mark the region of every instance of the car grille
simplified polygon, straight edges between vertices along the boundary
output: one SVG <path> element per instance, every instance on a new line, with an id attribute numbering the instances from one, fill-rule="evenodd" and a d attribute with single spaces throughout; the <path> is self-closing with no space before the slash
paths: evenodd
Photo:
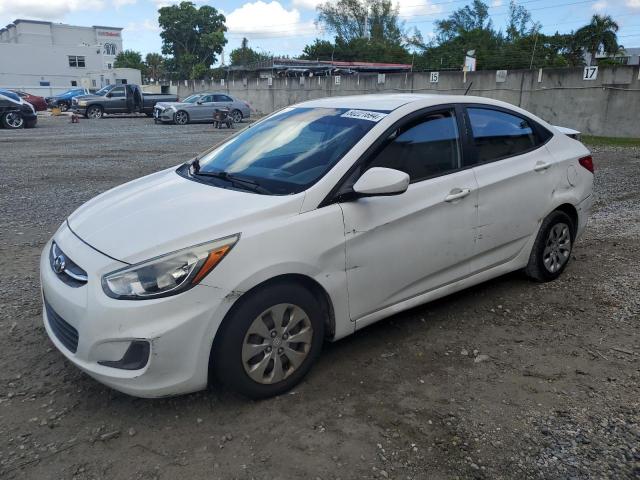
<path id="1" fill-rule="evenodd" d="M 48 322 L 51 329 L 56 337 L 67 349 L 73 353 L 76 353 L 78 344 L 78 331 L 72 326 L 65 321 L 62 317 L 57 314 L 45 299 L 44 301 Z"/>
<path id="2" fill-rule="evenodd" d="M 54 242 L 52 242 L 49 257 L 50 264 L 52 269 L 59 279 L 69 286 L 76 288 L 85 285 L 88 280 L 88 276 L 86 272 L 76 264 L 65 254 L 60 249 L 58 245 Z M 61 270 L 56 267 L 56 259 L 60 259 L 63 267 Z"/>

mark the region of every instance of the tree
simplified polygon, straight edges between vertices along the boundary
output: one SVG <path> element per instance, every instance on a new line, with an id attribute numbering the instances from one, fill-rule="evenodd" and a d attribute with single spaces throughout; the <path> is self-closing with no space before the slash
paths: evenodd
<path id="1" fill-rule="evenodd" d="M 243 38 L 240 47 L 231 51 L 230 58 L 231 65 L 249 65 L 268 60 L 272 56 L 269 54 L 256 51 L 249 47 L 247 38 Z"/>
<path id="2" fill-rule="evenodd" d="M 488 12 L 488 5 L 479 0 L 473 0 L 472 5 L 468 5 L 453 12 L 447 19 L 435 22 L 439 42 L 444 42 L 469 32 L 486 30 L 493 32 L 492 25 Z"/>
<path id="3" fill-rule="evenodd" d="M 145 67 L 140 52 L 132 50 L 124 50 L 117 54 L 114 63 L 114 68 L 130 68 L 139 70 L 144 71 Z"/>
<path id="4" fill-rule="evenodd" d="M 577 30 L 575 34 L 578 43 L 586 52 L 590 54 L 590 65 L 593 65 L 596 60 L 596 54 L 603 53 L 613 55 L 619 52 L 621 46 L 618 44 L 617 35 L 619 28 L 618 24 L 609 15 L 603 16 L 595 14 L 592 18 L 590 23 Z"/>
<path id="5" fill-rule="evenodd" d="M 214 8 L 207 5 L 197 8 L 192 2 L 184 1 L 179 4 L 160 8 L 158 23 L 162 30 L 160 34 L 162 41 L 162 53 L 172 55 L 171 67 L 172 75 L 181 78 L 190 78 L 203 77 L 217 59 L 217 55 L 221 54 L 224 46 L 227 42 L 225 35 L 227 28 L 225 24 L 226 18 Z"/>
<path id="6" fill-rule="evenodd" d="M 151 79 L 158 80 L 164 76 L 165 72 L 165 60 L 160 54 L 156 53 L 148 53 L 145 58 L 146 70 L 146 76 Z"/>
<path id="7" fill-rule="evenodd" d="M 507 41 L 513 41 L 525 36 L 536 34 L 540 29 L 540 24 L 536 22 L 532 22 L 530 12 L 523 6 L 516 4 L 514 0 L 510 0 L 506 32 L 506 37 Z"/>

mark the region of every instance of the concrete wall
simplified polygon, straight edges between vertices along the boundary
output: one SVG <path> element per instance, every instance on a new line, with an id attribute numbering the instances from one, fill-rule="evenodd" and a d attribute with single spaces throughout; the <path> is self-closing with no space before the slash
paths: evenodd
<path id="1" fill-rule="evenodd" d="M 440 72 L 438 83 L 432 83 L 430 73 L 386 74 L 383 83 L 378 83 L 378 75 L 342 76 L 337 86 L 334 77 L 318 77 L 304 78 L 301 84 L 299 78 L 273 78 L 273 84 L 269 87 L 267 79 L 231 77 L 222 82 L 182 81 L 173 84 L 178 87 L 178 95 L 182 98 L 199 91 L 222 91 L 248 101 L 257 114 L 265 114 L 289 105 L 311 99 L 330 96 L 376 93 L 395 93 L 406 92 L 444 94 L 463 94 L 471 84 L 470 94 L 502 100 L 530 111 L 551 123 L 579 130 L 585 134 L 624 137 L 640 137 L 640 67 L 623 66 L 619 67 L 600 67 L 595 80 L 583 80 L 583 68 L 508 71 L 503 81 L 499 81 L 496 71 L 462 72 Z"/>

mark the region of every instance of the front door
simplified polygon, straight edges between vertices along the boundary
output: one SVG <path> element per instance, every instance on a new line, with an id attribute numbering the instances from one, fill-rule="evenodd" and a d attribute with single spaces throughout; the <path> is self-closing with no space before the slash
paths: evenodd
<path id="1" fill-rule="evenodd" d="M 105 102 L 106 107 L 105 110 L 109 113 L 123 113 L 127 112 L 126 94 L 124 86 L 119 86 L 112 89 L 109 93 L 110 97 L 108 102 Z"/>
<path id="2" fill-rule="evenodd" d="M 408 190 L 402 194 L 393 196 L 368 197 L 341 203 L 344 217 L 346 244 L 346 265 L 350 315 L 354 322 L 367 315 L 465 277 L 469 272 L 468 262 L 473 254 L 477 188 L 473 172 L 469 169 L 461 170 L 461 145 L 455 111 L 449 109 L 428 113 L 395 130 L 362 170 L 375 166 L 393 168 L 408 173 L 411 180 Z"/>

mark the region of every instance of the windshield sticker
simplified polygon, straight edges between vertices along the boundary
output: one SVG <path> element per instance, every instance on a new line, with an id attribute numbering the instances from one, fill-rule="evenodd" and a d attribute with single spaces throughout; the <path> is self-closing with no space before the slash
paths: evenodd
<path id="1" fill-rule="evenodd" d="M 387 114 L 373 111 L 359 110 L 349 110 L 340 116 L 346 118 L 351 118 L 365 120 L 375 122 L 377 122 L 387 116 Z"/>

